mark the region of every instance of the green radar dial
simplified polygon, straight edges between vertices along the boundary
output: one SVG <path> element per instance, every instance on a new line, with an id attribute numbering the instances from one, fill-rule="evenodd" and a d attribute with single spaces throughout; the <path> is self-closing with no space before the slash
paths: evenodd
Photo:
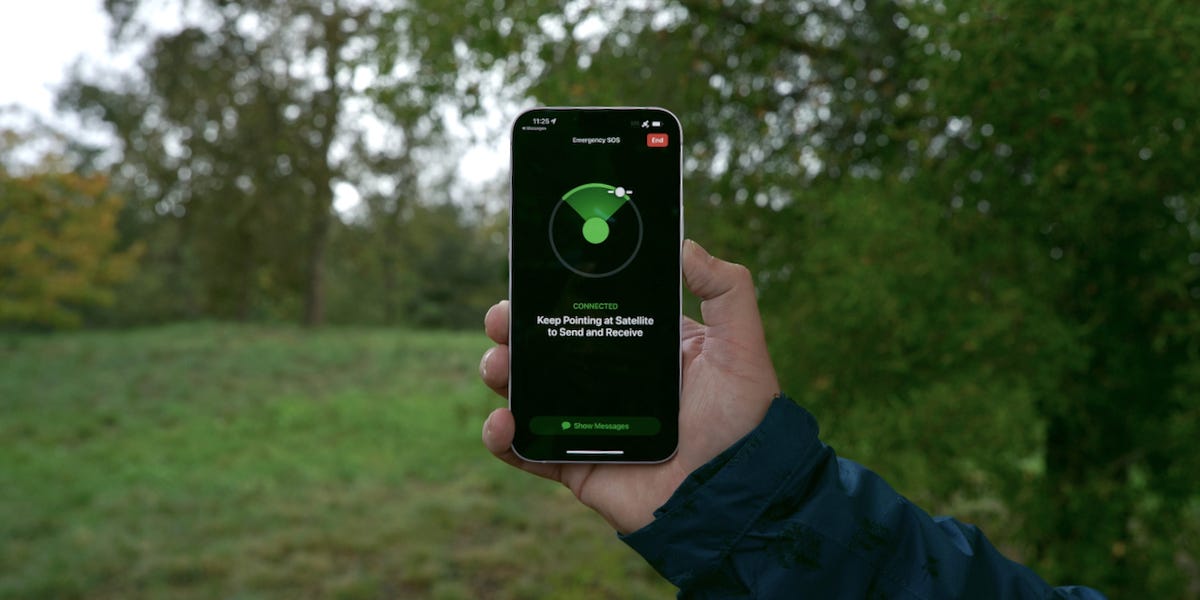
<path id="1" fill-rule="evenodd" d="M 614 186 L 602 183 L 588 183 L 576 187 L 565 193 L 552 212 L 550 223 L 550 243 L 560 262 L 575 273 L 588 277 L 604 277 L 615 274 L 630 263 L 640 247 L 643 233 L 640 214 L 632 199 L 633 191 L 620 186 Z M 564 204 L 569 210 L 561 210 Z"/>

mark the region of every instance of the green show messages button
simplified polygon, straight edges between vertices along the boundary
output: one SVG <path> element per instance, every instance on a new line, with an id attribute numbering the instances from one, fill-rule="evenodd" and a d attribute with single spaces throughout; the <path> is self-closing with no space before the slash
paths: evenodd
<path id="1" fill-rule="evenodd" d="M 626 435 L 643 436 L 656 435 L 660 430 L 660 421 L 653 417 L 591 417 L 569 416 L 541 416 L 530 419 L 530 428 L 535 434 L 546 436 L 573 435 Z"/>

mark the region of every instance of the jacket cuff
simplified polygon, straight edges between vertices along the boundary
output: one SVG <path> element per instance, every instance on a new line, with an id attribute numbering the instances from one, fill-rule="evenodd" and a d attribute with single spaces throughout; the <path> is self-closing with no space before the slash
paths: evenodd
<path id="1" fill-rule="evenodd" d="M 799 483 L 830 450 L 818 440 L 818 426 L 812 415 L 784 395 L 774 400 L 762 422 L 741 440 L 689 475 L 666 503 L 655 512 L 655 520 L 641 529 L 619 537 L 641 555 L 663 576 L 681 588 L 719 566 L 749 528 L 773 503 L 777 495 Z"/>

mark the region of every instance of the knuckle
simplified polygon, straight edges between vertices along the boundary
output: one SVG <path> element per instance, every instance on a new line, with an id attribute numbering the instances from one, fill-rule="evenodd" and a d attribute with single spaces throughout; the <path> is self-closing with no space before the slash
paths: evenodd
<path id="1" fill-rule="evenodd" d="M 739 280 L 739 283 L 752 283 L 752 275 L 750 269 L 739 263 L 728 263 L 729 275 L 732 278 Z"/>

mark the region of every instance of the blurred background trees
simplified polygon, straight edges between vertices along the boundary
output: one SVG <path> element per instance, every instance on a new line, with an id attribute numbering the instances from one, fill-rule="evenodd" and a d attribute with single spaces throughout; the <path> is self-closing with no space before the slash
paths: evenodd
<path id="1" fill-rule="evenodd" d="M 469 146 L 505 138 L 507 119 L 530 104 L 661 105 L 678 114 L 685 128 L 686 232 L 715 252 L 752 266 L 785 388 L 814 411 L 838 451 L 872 466 L 923 506 L 980 523 L 1001 548 L 1055 583 L 1086 583 L 1113 595 L 1200 596 L 1200 447 L 1200 146 L 1200 8 L 1187 3 L 1084 0 L 1060 6 L 1035 3 L 677 0 L 615 3 L 412 0 L 408 2 L 209 0 L 191 3 L 183 29 L 148 34 L 136 0 L 107 0 L 118 42 L 146 45 L 137 72 L 73 80 L 61 93 L 61 107 L 110 128 L 120 148 L 76 153 L 79 175 L 53 193 L 88 196 L 115 216 L 116 241 L 100 240 L 90 254 L 113 256 L 98 289 L 115 290 L 115 304 L 85 310 L 86 324 L 129 324 L 201 318 L 474 327 L 487 304 L 504 294 L 504 177 L 466 182 L 455 160 Z M 30 231 L 18 189 L 44 189 L 49 183 L 5 175 L 0 231 Z M 29 270 L 7 267 L 3 289 L 31 289 Z M 71 324 L 71 317 L 9 311 L 28 322 Z M 6 234 L 23 244 L 42 233 Z"/>
<path id="2" fill-rule="evenodd" d="M 52 155 L 40 155 L 31 173 L 11 172 L 0 165 L 0 326 L 49 328 L 78 326 L 82 320 L 81 311 L 95 307 L 111 307 L 115 300 L 114 288 L 130 277 L 143 247 L 140 242 L 131 242 L 118 246 L 117 216 L 122 207 L 122 199 L 113 193 L 105 175 L 65 172 L 59 158 Z M 15 131 L 5 132 L 0 154 L 7 157 L 20 150 L 28 150 L 35 140 Z"/>
<path id="3" fill-rule="evenodd" d="M 417 300 L 396 298 L 398 279 L 406 268 L 458 272 L 451 267 L 421 265 L 433 240 L 401 240 L 396 226 L 425 213 L 452 214 L 455 230 L 404 228 L 404 235 L 446 235 L 465 242 L 461 250 L 483 252 L 474 259 L 491 267 L 477 285 L 502 293 L 502 246 L 484 248 L 470 240 L 476 237 L 468 207 L 441 208 L 450 203 L 440 171 L 454 166 L 432 161 L 433 154 L 446 151 L 438 102 L 451 91 L 419 77 L 417 45 L 399 44 L 401 10 L 381 3 L 321 2 L 199 2 L 182 4 L 183 28 L 146 37 L 145 4 L 134 0 L 110 0 L 105 4 L 114 23 L 113 40 L 117 45 L 147 45 L 136 72 L 91 79 L 78 74 L 60 94 L 60 106 L 110 129 L 120 143 L 120 159 L 112 168 L 130 202 L 121 223 L 134 237 L 154 239 L 132 293 L 140 298 L 132 312 L 108 315 L 117 322 L 174 318 L 297 319 L 316 326 L 331 312 L 349 321 L 406 322 L 401 305 Z M 367 298 L 386 307 L 378 317 L 358 317 L 346 306 L 329 306 L 330 289 L 349 283 L 332 279 L 352 255 L 358 255 L 357 275 L 380 283 L 341 298 L 359 305 Z M 363 199 L 355 213 L 340 220 L 333 207 L 336 189 Z M 424 307 L 416 322 L 450 326 L 451 307 Z M 403 241 L 414 251 L 398 262 L 394 254 Z M 424 292 L 417 286 L 403 291 L 416 297 Z M 334 248 L 351 256 L 329 256 Z"/>

